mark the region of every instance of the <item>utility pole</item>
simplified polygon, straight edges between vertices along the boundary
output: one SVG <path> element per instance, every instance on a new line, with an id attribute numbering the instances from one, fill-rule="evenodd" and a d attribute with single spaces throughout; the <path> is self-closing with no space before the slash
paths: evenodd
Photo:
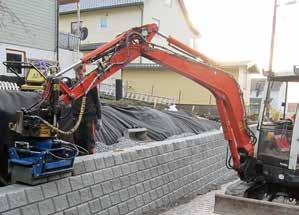
<path id="1" fill-rule="evenodd" d="M 272 73 L 273 59 L 274 51 L 275 37 L 276 25 L 276 21 L 277 5 L 277 0 L 274 0 L 274 8 L 272 24 L 272 28 L 271 43 L 270 51 L 269 68 L 269 72 Z"/>

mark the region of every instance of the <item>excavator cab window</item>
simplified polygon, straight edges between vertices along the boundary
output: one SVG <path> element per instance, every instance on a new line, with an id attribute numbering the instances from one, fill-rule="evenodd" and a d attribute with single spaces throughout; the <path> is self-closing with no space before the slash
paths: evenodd
<path id="1" fill-rule="evenodd" d="M 261 124 L 260 129 L 258 149 L 257 155 L 259 159 L 266 163 L 277 166 L 282 167 L 288 168 L 289 166 L 291 147 L 292 146 L 293 130 L 295 122 L 296 114 L 296 108 L 293 107 L 297 105 L 295 104 L 293 99 L 295 91 L 293 89 L 295 84 L 299 88 L 299 83 L 292 82 L 286 81 L 269 81 L 268 86 L 267 94 L 265 99 L 263 112 Z"/>

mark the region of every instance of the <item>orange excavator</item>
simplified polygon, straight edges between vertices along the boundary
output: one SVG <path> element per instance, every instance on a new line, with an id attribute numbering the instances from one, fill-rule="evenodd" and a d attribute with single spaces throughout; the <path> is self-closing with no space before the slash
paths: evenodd
<path id="1" fill-rule="evenodd" d="M 297 169 L 297 152 L 298 130 L 292 128 L 297 127 L 298 116 L 294 122 L 281 118 L 277 121 L 270 120 L 267 114 L 271 103 L 271 90 L 276 83 L 299 81 L 299 75 L 279 76 L 269 75 L 266 84 L 268 90 L 262 104 L 262 109 L 256 135 L 248 126 L 246 120 L 246 115 L 242 92 L 237 82 L 232 76 L 220 69 L 218 64 L 201 53 L 185 45 L 174 38 L 160 33 L 156 24 L 150 24 L 139 27 L 133 28 L 117 36 L 117 37 L 84 56 L 81 60 L 68 68 L 47 78 L 42 100 L 37 106 L 42 107 L 41 103 L 47 104 L 46 113 L 40 108 L 33 108 L 39 111 L 24 111 L 12 127 L 17 132 L 25 137 L 46 138 L 53 138 L 58 133 L 72 133 L 76 128 L 76 126 L 68 132 L 58 129 L 57 116 L 60 103 L 67 104 L 85 95 L 90 90 L 137 58 L 143 57 L 172 70 L 190 79 L 209 90 L 215 97 L 225 139 L 227 139 L 231 157 L 227 159 L 227 167 L 235 170 L 243 181 L 250 183 L 250 187 L 245 191 L 244 196 L 259 199 L 268 196 L 270 200 L 281 194 L 299 200 L 299 169 Z M 81 64 L 94 64 L 98 67 L 88 74 L 82 81 L 72 88 L 68 87 L 62 80 L 64 74 Z M 151 42 L 157 34 L 168 42 L 169 47 L 163 47 Z M 281 152 L 276 140 L 281 135 L 286 135 L 283 139 L 290 142 Z M 84 103 L 80 109 L 84 110 Z"/>

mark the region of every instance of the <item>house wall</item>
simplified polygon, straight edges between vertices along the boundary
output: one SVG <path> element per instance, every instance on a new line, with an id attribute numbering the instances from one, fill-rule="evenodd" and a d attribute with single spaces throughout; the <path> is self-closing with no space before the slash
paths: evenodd
<path id="1" fill-rule="evenodd" d="M 161 96 L 176 99 L 177 103 L 182 104 L 210 105 L 215 105 L 215 99 L 213 95 L 207 90 L 203 87 L 191 80 L 177 73 L 170 70 L 156 70 L 145 70 L 127 69 L 123 69 L 123 80 L 125 84 L 128 88 L 128 92 L 137 92 L 157 96 Z M 228 71 L 234 78 L 238 79 L 238 72 L 234 71 Z"/>
<path id="2" fill-rule="evenodd" d="M 25 52 L 25 59 L 23 60 L 30 59 L 34 59 L 50 61 L 56 61 L 56 53 L 52 51 L 48 51 L 34 48 L 30 48 L 21 46 L 2 43 L 0 43 L 0 75 L 3 75 L 16 76 L 12 73 L 8 73 L 6 67 L 1 63 L 6 60 L 6 55 L 7 49 L 11 50 L 15 50 Z M 82 54 L 72 51 L 61 49 L 59 49 L 60 54 L 59 55 L 60 68 L 63 69 L 67 68 L 69 66 L 79 60 L 82 55 Z M 74 77 L 74 73 L 75 72 L 71 71 L 67 73 L 65 74 L 70 77 Z"/>
<path id="3" fill-rule="evenodd" d="M 141 25 L 141 8 L 135 6 L 131 6 L 133 7 L 128 7 L 108 9 L 103 9 L 92 11 L 81 12 L 81 16 L 80 18 L 83 23 L 83 27 L 88 27 L 88 35 L 87 39 L 81 42 L 82 44 L 97 43 L 101 43 L 109 41 L 119 34 L 133 27 Z M 76 13 L 72 13 L 68 14 L 60 14 L 60 21 L 59 25 L 60 31 L 65 32 L 71 32 L 71 22 L 76 22 L 77 18 Z M 108 28 L 100 28 L 100 22 L 102 17 L 106 17 L 108 22 Z"/>
<path id="4" fill-rule="evenodd" d="M 197 37 L 191 30 L 187 23 L 179 4 L 177 0 L 173 0 L 170 6 L 166 4 L 167 0 L 144 0 L 144 21 L 143 19 L 144 24 L 150 23 L 154 23 L 156 19 L 160 20 L 159 30 L 166 35 L 171 35 L 178 39 L 185 44 L 190 45 L 190 38 L 197 39 Z M 153 41 L 163 45 L 167 45 L 167 42 L 165 42 L 165 39 L 158 36 Z M 195 47 L 196 49 L 198 45 L 198 40 L 197 42 Z"/>
<path id="5" fill-rule="evenodd" d="M 26 0 L 0 0 L 0 43 L 12 44 L 40 49 L 45 50 L 51 51 L 55 51 L 56 45 L 56 5 L 55 1 L 51 0 L 31 0 L 30 3 Z"/>

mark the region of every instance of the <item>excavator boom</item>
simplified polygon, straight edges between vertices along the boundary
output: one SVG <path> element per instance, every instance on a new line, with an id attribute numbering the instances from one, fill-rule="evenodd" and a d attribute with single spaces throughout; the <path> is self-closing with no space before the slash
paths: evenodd
<path id="1" fill-rule="evenodd" d="M 172 37 L 166 38 L 170 46 L 174 47 L 182 52 L 174 52 L 169 49 L 151 43 L 151 41 L 158 32 L 158 27 L 154 24 L 149 24 L 138 28 L 134 28 L 121 34 L 114 39 L 83 57 L 79 62 L 74 65 L 92 63 L 96 63 L 99 67 L 91 72 L 82 82 L 72 89 L 68 88 L 65 84 L 61 82 L 60 87 L 64 94 L 60 97 L 66 104 L 75 99 L 77 99 L 84 95 L 88 90 L 96 86 L 116 72 L 123 68 L 129 63 L 139 57 L 143 57 L 171 69 L 203 86 L 211 92 L 215 97 L 225 137 L 229 141 L 229 146 L 233 161 L 233 168 L 238 171 L 242 171 L 240 161 L 252 156 L 254 147 L 251 141 L 252 137 L 247 126 L 245 118 L 245 109 L 243 101 L 243 96 L 238 84 L 232 76 L 218 68 L 216 63 L 201 53 L 185 45 Z M 59 75 L 63 74 L 66 71 L 62 71 Z"/>

